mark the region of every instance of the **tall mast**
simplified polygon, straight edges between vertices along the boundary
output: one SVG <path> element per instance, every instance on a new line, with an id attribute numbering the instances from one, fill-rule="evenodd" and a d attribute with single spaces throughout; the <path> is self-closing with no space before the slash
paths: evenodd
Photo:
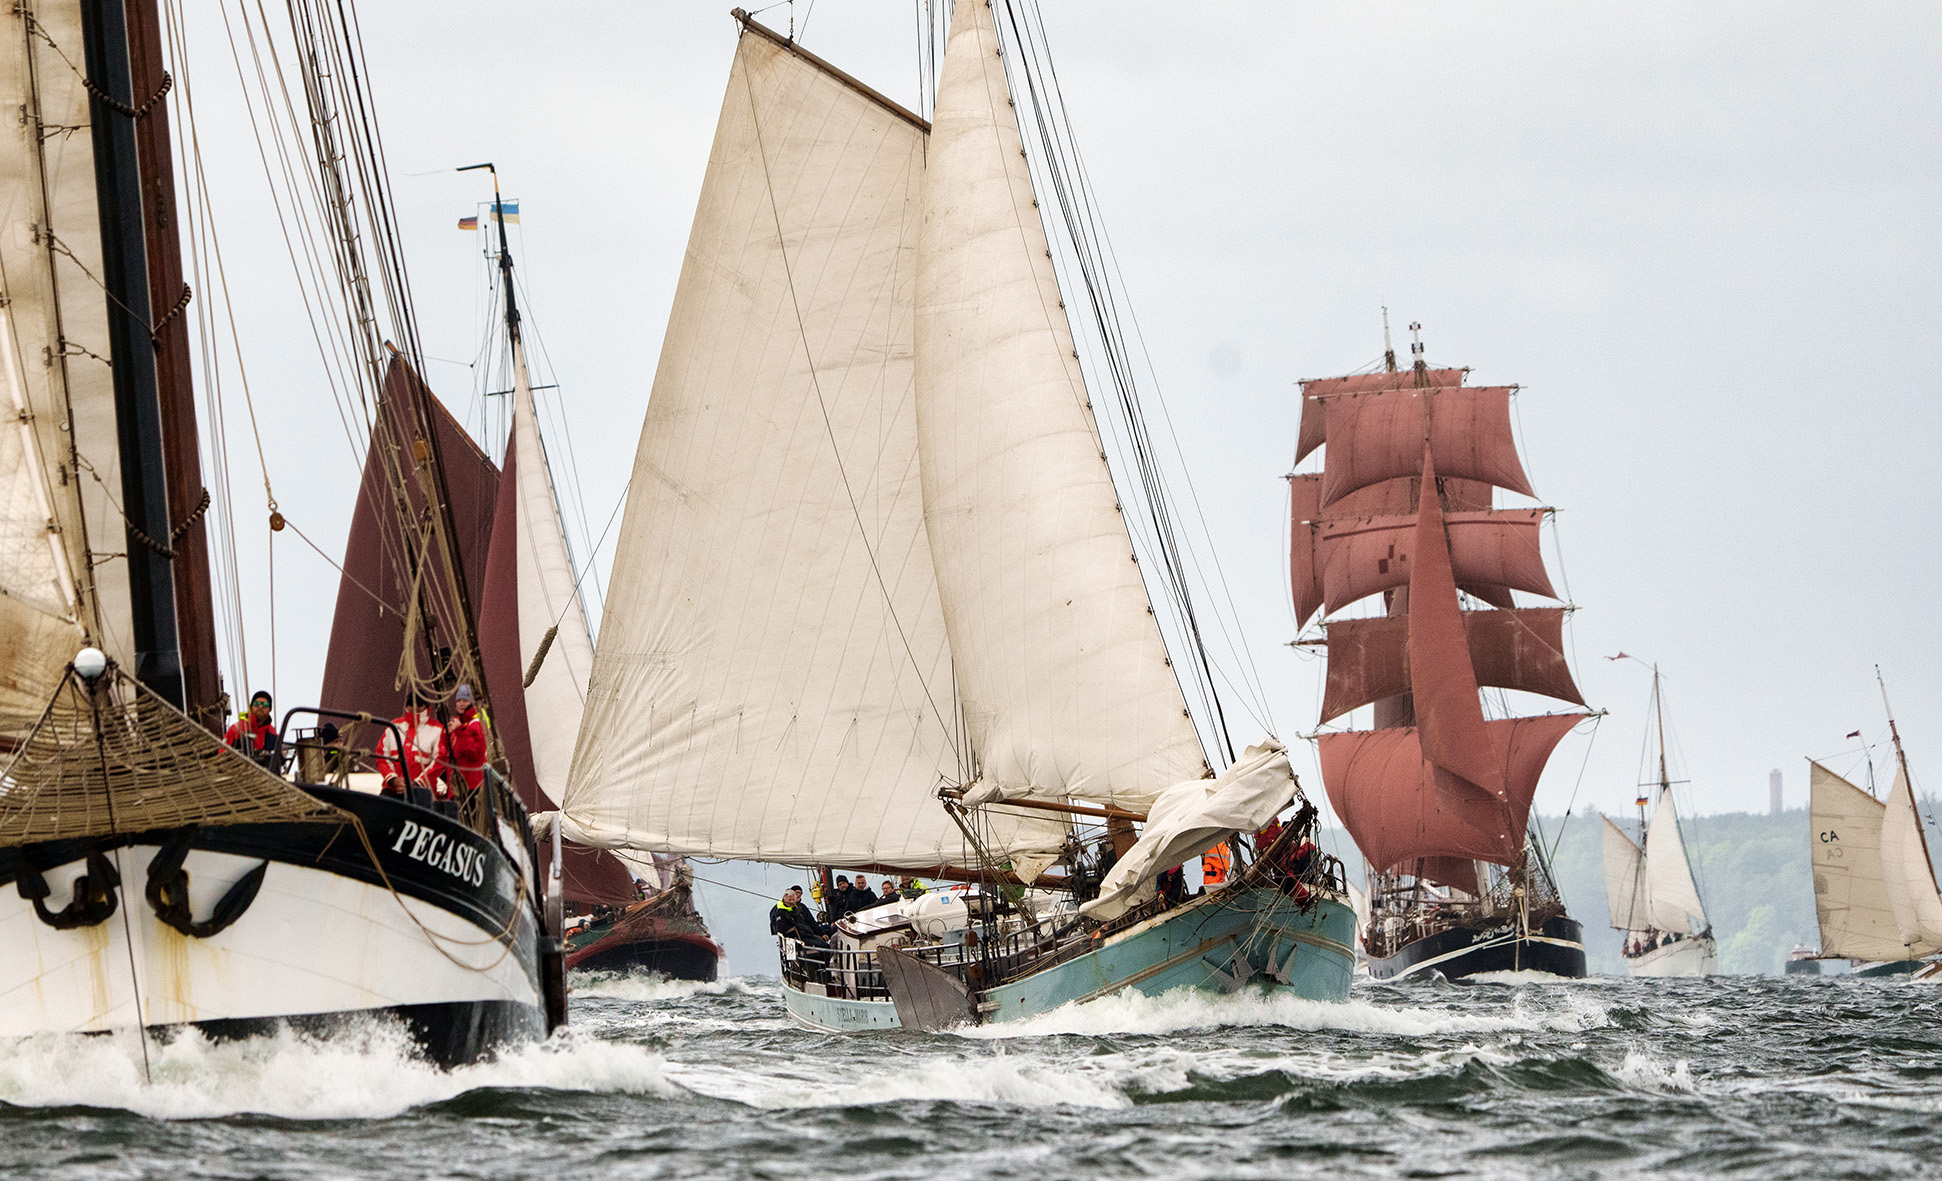
<path id="1" fill-rule="evenodd" d="M 484 169 L 490 172 L 494 189 L 494 216 L 499 244 L 498 259 L 505 299 L 505 317 L 510 346 L 517 355 L 521 350 L 519 322 L 513 278 L 513 266 L 505 224 L 503 203 L 495 166 L 491 161 L 455 169 L 460 172 Z"/>
<path id="2" fill-rule="evenodd" d="M 1876 669 L 1878 683 L 1887 715 L 1899 770 L 1910 785 L 1911 799 L 1913 795 L 1913 783 L 1908 771 L 1905 753 L 1885 687 L 1885 681 L 1877 664 Z"/>
<path id="3" fill-rule="evenodd" d="M 1388 311 L 1385 305 L 1382 310 L 1384 341 L 1384 360 L 1385 372 L 1397 372 L 1396 356 L 1391 339 Z"/>

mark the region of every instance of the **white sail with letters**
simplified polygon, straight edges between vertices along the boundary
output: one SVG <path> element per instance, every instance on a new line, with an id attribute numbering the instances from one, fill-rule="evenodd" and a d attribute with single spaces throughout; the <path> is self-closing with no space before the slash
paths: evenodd
<path id="1" fill-rule="evenodd" d="M 1810 847 L 1814 893 L 1823 954 L 1872 961 L 1891 961 L 1906 958 L 1906 951 L 1884 879 L 1881 842 L 1885 805 L 1845 779 L 1810 759 Z"/>

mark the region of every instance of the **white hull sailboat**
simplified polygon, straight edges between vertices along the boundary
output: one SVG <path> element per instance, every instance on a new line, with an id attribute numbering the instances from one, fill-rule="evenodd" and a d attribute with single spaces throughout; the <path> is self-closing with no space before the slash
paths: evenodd
<path id="1" fill-rule="evenodd" d="M 828 945 L 781 939 L 787 1007 L 801 1025 L 839 1031 L 1011 1019 L 1121 988 L 1264 986 L 1340 1000 L 1350 984 L 1352 918 L 1336 863 L 1307 847 L 1314 810 L 1302 807 L 1276 843 L 1240 841 L 1301 800 L 1285 751 L 1271 740 L 1236 757 L 1224 741 L 1205 745 L 1186 698 L 1214 695 L 1199 645 L 1170 648 L 1161 629 L 1189 585 L 1173 539 L 1157 471 L 1144 470 L 1121 497 L 1067 315 L 1047 228 L 1058 207 L 1038 200 L 1015 105 L 1047 100 L 1031 50 L 1001 40 L 983 0 L 958 0 L 940 70 L 933 123 L 892 102 L 745 16 L 647 413 L 617 547 L 584 722 L 559 817 L 571 841 L 651 853 L 758 859 L 826 870 L 908 873 L 975 884 L 954 922 L 917 922 Z M 1186 903 L 1155 890 L 1162 872 L 1224 841 L 1256 856 L 1231 885 Z M 1135 415 L 1136 452 L 1151 452 Z M 1034 140 L 1057 170 L 1057 148 Z"/>
<path id="2" fill-rule="evenodd" d="M 1656 806 L 1648 822 L 1644 791 L 1637 797 L 1639 831 L 1643 834 L 1643 847 L 1609 817 L 1603 817 L 1603 845 L 1606 894 L 1612 926 L 1624 935 L 1621 953 L 1630 975 L 1637 977 L 1706 976 L 1717 970 L 1717 945 L 1688 860 L 1674 802 L 1667 757 L 1661 682 L 1657 665 L 1653 666 L 1652 704 L 1657 743 Z M 1612 659 L 1636 659 L 1622 655 Z"/>

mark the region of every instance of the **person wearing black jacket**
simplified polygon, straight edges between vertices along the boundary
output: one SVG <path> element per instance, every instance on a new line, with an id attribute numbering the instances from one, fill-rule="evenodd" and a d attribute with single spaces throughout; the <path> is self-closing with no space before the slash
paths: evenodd
<path id="1" fill-rule="evenodd" d="M 769 918 L 771 934 L 788 937 L 810 946 L 823 946 L 831 929 L 819 922 L 802 902 L 803 887 L 797 885 L 789 888 L 770 912 Z"/>

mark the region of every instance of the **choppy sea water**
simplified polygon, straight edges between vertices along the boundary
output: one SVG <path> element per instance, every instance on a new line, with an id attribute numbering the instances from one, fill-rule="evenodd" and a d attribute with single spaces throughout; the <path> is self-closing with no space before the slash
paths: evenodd
<path id="1" fill-rule="evenodd" d="M 1467 984 L 1358 985 L 1350 1003 L 1330 1006 L 1256 994 L 1123 995 L 1023 1023 L 954 1034 L 811 1035 L 789 1026 L 775 980 L 756 978 L 704 986 L 628 978 L 576 978 L 570 1036 L 449 1074 L 410 1061 L 395 1034 L 213 1045 L 189 1037 L 153 1051 L 154 1082 L 143 1083 L 140 1047 L 130 1040 L 49 1038 L 0 1045 L 0 1176 L 43 1178 L 915 1178 L 1590 1177 L 1594 1176 L 1933 1177 L 1942 1174 L 1942 988 L 1899 982 L 1754 978 L 1566 983 L 1525 975 Z"/>

